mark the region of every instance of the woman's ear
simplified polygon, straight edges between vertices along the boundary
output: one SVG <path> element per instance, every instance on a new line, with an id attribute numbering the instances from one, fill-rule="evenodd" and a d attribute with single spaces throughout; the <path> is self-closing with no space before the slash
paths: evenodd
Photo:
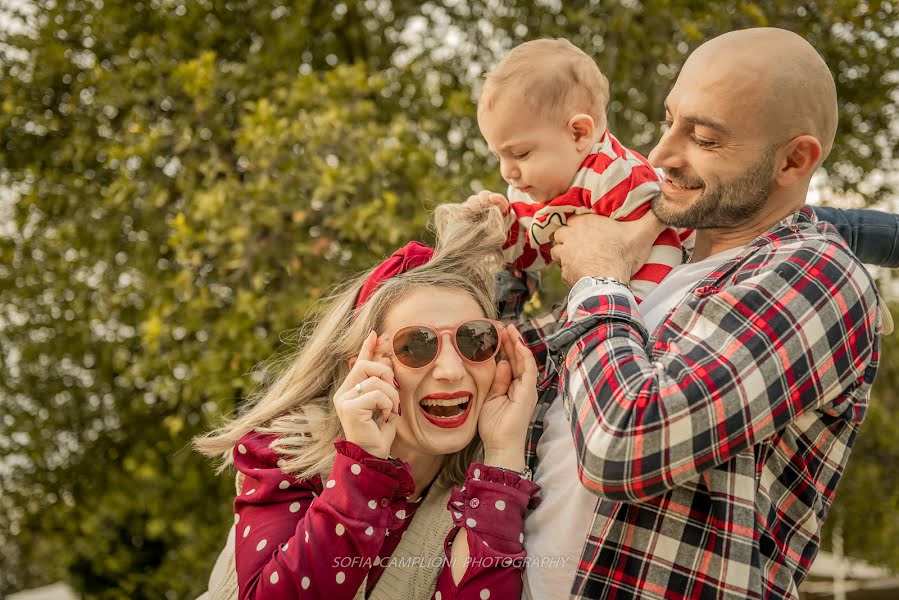
<path id="1" fill-rule="evenodd" d="M 348 362 L 349 368 L 350 369 L 352 369 L 357 361 L 358 355 L 355 355 L 350 358 Z"/>

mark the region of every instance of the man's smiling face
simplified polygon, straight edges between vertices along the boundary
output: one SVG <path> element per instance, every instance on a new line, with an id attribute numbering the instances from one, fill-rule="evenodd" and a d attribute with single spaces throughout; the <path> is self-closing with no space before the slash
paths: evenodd
<path id="1" fill-rule="evenodd" d="M 696 52 L 684 67 L 666 101 L 666 131 L 649 158 L 653 165 L 663 169 L 662 194 L 653 202 L 653 210 L 662 221 L 673 226 L 698 229 L 732 227 L 745 221 L 759 212 L 770 196 L 773 183 L 775 156 L 778 145 L 759 118 L 760 95 L 757 85 L 761 78 L 753 76 L 750 68 L 739 74 L 710 53 Z"/>

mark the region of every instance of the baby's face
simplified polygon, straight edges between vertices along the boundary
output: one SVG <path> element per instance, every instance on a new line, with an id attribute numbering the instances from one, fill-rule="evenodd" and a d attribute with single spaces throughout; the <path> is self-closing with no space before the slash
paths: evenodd
<path id="1" fill-rule="evenodd" d="M 508 184 L 527 194 L 536 202 L 546 202 L 565 192 L 569 187 L 583 160 L 586 153 L 579 149 L 574 133 L 569 130 L 566 122 L 551 122 L 520 102 L 514 93 L 508 93 L 497 99 L 491 108 L 478 111 L 478 121 L 481 132 L 491 152 L 500 160 L 501 175 Z"/>

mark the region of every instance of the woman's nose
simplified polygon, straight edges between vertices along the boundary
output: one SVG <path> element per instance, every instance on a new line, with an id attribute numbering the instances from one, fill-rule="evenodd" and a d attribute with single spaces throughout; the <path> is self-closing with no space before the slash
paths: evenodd
<path id="1" fill-rule="evenodd" d="M 455 380 L 460 378 L 464 375 L 465 369 L 464 361 L 458 353 L 453 345 L 450 333 L 445 333 L 442 338 L 440 351 L 435 359 L 432 375 L 435 379 Z"/>

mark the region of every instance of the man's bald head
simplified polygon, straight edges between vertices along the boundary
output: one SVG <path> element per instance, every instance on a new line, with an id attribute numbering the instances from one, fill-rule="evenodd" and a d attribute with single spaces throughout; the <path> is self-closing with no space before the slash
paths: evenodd
<path id="1" fill-rule="evenodd" d="M 822 148 L 821 161 L 827 156 L 832 147 L 837 127 L 838 113 L 836 90 L 833 78 L 824 60 L 808 42 L 798 35 L 786 30 L 774 28 L 754 28 L 726 33 L 703 44 L 690 56 L 681 72 L 682 77 L 689 74 L 700 75 L 702 80 L 729 92 L 735 101 L 743 104 L 743 112 L 768 134 L 773 143 L 781 143 L 800 135 L 811 135 L 818 140 Z"/>

